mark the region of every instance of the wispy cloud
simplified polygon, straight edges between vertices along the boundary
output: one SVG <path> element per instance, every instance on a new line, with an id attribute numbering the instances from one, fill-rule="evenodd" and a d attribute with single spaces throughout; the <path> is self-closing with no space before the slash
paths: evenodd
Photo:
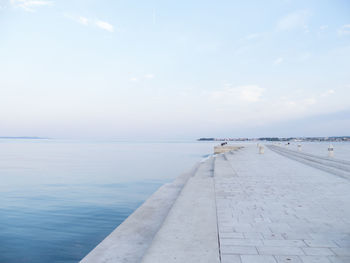
<path id="1" fill-rule="evenodd" d="M 302 28 L 306 31 L 308 31 L 307 26 L 307 21 L 310 16 L 310 13 L 306 10 L 301 10 L 294 12 L 287 15 L 283 17 L 278 21 L 277 26 L 277 30 L 282 31 L 293 30 L 298 28 Z"/>
<path id="2" fill-rule="evenodd" d="M 52 1 L 40 0 L 10 0 L 10 2 L 12 6 L 21 8 L 26 11 L 30 12 L 34 12 L 35 11 L 37 7 L 52 5 L 53 3 Z"/>
<path id="3" fill-rule="evenodd" d="M 102 29 L 110 32 L 114 32 L 114 26 L 107 22 L 101 20 L 97 20 L 96 22 L 95 20 L 95 25 L 100 28 Z"/>
<path id="4" fill-rule="evenodd" d="M 209 94 L 210 99 L 215 100 L 219 100 L 224 102 L 226 101 L 231 104 L 235 101 L 247 102 L 252 103 L 257 102 L 261 100 L 263 95 L 264 89 L 260 87 L 257 85 L 247 85 L 243 86 L 235 87 L 232 88 L 226 85 L 224 89 L 215 91 Z"/>
<path id="5" fill-rule="evenodd" d="M 77 22 L 83 25 L 88 25 L 89 23 L 89 21 L 86 17 L 80 16 L 77 18 Z"/>
<path id="6" fill-rule="evenodd" d="M 198 98 L 201 103 L 202 111 L 206 111 L 206 116 L 215 116 L 216 120 L 225 121 L 230 120 L 231 123 L 248 125 L 248 123 L 260 123 L 264 124 L 287 119 L 290 120 L 299 118 L 303 118 L 317 114 L 327 113 L 344 109 L 348 109 L 344 95 L 337 90 L 337 92 L 333 89 L 326 89 L 321 92 L 310 91 L 290 92 L 287 94 L 277 94 L 274 92 L 266 92 L 269 90 L 256 85 L 252 85 L 238 86 L 234 87 L 229 84 L 224 84 L 223 88 L 214 90 L 210 92 L 203 92 Z M 190 96 L 192 101 L 196 101 L 198 94 L 194 93 Z M 343 96 L 342 100 L 338 99 Z"/>
<path id="7" fill-rule="evenodd" d="M 85 25 L 89 25 L 89 19 L 85 17 L 81 16 L 75 16 L 67 14 L 64 14 L 65 17 L 70 19 L 80 24 Z"/>
<path id="8" fill-rule="evenodd" d="M 320 97 L 327 97 L 335 93 L 335 90 L 331 89 L 329 90 L 328 90 L 320 95 L 322 96 Z"/>
<path id="9" fill-rule="evenodd" d="M 274 60 L 274 64 L 277 65 L 281 64 L 284 60 L 282 57 L 280 57 Z"/>
<path id="10" fill-rule="evenodd" d="M 305 52 L 303 53 L 302 53 L 297 56 L 296 57 L 297 60 L 301 62 L 303 62 L 309 60 L 312 56 L 313 55 L 309 52 Z"/>
<path id="11" fill-rule="evenodd" d="M 239 97 L 242 101 L 253 102 L 257 102 L 261 100 L 262 95 L 264 91 L 264 89 L 258 86 L 254 85 L 248 85 L 250 86 L 246 86 L 240 87 L 240 93 Z"/>
<path id="12" fill-rule="evenodd" d="M 87 26 L 95 26 L 103 30 L 105 30 L 109 32 L 114 32 L 114 26 L 111 24 L 107 22 L 100 20 L 96 20 L 90 19 L 86 17 L 82 16 L 77 16 L 65 14 L 64 16 L 82 25 Z"/>
<path id="13" fill-rule="evenodd" d="M 150 74 L 146 74 L 143 76 L 147 79 L 152 79 L 156 76 L 153 74 L 152 74 L 148 73 Z"/>
<path id="14" fill-rule="evenodd" d="M 138 80 L 138 78 L 136 77 L 131 77 L 129 80 L 132 82 L 137 82 Z"/>
<path id="15" fill-rule="evenodd" d="M 155 78 L 155 74 L 151 73 L 147 73 L 149 74 L 145 74 L 141 76 L 133 76 L 129 78 L 129 81 L 132 82 L 141 82 L 146 80 L 150 80 Z"/>
<path id="16" fill-rule="evenodd" d="M 338 34 L 341 36 L 346 35 L 350 35 L 350 24 L 345 24 L 347 25 L 343 25 L 339 30 L 338 28 Z"/>
<path id="17" fill-rule="evenodd" d="M 253 34 L 249 34 L 240 39 L 241 40 L 245 41 L 246 40 L 253 40 L 261 37 L 263 35 L 260 33 L 251 33 Z"/>

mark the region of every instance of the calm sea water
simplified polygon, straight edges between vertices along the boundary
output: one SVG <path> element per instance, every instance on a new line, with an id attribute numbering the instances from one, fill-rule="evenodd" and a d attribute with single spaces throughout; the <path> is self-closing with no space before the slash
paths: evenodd
<path id="1" fill-rule="evenodd" d="M 50 140 L 7 140 L 1 139 L 0 145 L 0 263 L 78 262 L 154 192 L 163 184 L 170 181 L 183 172 L 190 169 L 196 161 L 212 153 L 214 143 L 206 142 L 155 142 L 139 143 L 104 141 L 97 142 Z"/>

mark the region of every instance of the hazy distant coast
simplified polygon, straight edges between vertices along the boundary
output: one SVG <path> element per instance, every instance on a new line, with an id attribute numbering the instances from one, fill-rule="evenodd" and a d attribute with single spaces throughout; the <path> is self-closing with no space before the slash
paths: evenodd
<path id="1" fill-rule="evenodd" d="M 0 136 L 0 139 L 51 139 L 47 137 L 43 137 L 29 136 L 21 136 L 17 137 L 7 136 Z"/>
<path id="2" fill-rule="evenodd" d="M 199 138 L 198 141 L 292 141 L 301 142 L 305 141 L 314 142 L 323 142 L 321 141 L 330 142 L 350 142 L 350 136 L 332 136 L 328 137 L 286 137 L 288 138 L 280 137 L 271 137 L 251 138 L 203 138 Z"/>

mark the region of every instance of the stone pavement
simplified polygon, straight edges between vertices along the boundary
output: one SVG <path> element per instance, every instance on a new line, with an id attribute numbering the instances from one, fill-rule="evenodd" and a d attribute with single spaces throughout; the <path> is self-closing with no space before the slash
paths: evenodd
<path id="1" fill-rule="evenodd" d="M 85 263 L 140 263 L 283 263 L 350 263 L 350 174 L 347 161 L 332 160 L 313 155 L 297 153 L 266 146 L 265 154 L 259 154 L 256 145 L 246 144 L 244 148 L 210 157 L 196 165 L 193 170 L 177 178 L 173 183 L 163 186 L 81 261 Z"/>
<path id="2" fill-rule="evenodd" d="M 221 263 L 278 263 L 282 262 L 315 263 L 336 263 L 343 262 L 350 263 L 350 181 L 332 174 L 292 160 L 266 149 L 265 154 L 259 155 L 256 145 L 249 145 L 237 152 L 224 154 L 216 156 L 214 174 Z"/>

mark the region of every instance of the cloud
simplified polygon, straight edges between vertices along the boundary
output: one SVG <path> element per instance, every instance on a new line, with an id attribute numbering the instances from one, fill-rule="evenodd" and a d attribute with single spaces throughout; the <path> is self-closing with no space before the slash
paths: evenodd
<path id="1" fill-rule="evenodd" d="M 78 23 L 86 26 L 89 25 L 90 22 L 88 18 L 81 16 L 76 16 L 65 14 L 64 15 L 64 16 Z"/>
<path id="2" fill-rule="evenodd" d="M 88 25 L 89 23 L 89 19 L 85 18 L 87 17 L 80 16 L 77 18 L 77 22 L 83 25 Z"/>
<path id="3" fill-rule="evenodd" d="M 114 26 L 107 22 L 99 20 L 97 20 L 96 22 L 95 20 L 95 25 L 100 28 L 107 31 L 112 32 L 114 32 Z"/>
<path id="4" fill-rule="evenodd" d="M 282 63 L 284 59 L 281 57 L 277 58 L 275 61 L 274 59 L 274 64 L 277 65 L 281 64 Z"/>
<path id="5" fill-rule="evenodd" d="M 277 24 L 277 29 L 280 31 L 284 31 L 293 30 L 298 28 L 302 28 L 307 31 L 308 31 L 306 23 L 309 17 L 310 17 L 310 13 L 308 11 L 304 10 L 300 10 L 289 14 L 280 19 Z"/>
<path id="6" fill-rule="evenodd" d="M 257 102 L 261 100 L 262 95 L 264 91 L 264 89 L 258 86 L 254 85 L 249 85 L 251 86 L 244 86 L 239 88 L 240 90 L 240 94 L 239 98 L 243 101 L 250 102 Z"/>
<path id="7" fill-rule="evenodd" d="M 314 98 L 308 98 L 303 100 L 302 99 L 302 103 L 306 106 L 308 106 L 313 105 L 317 103 L 317 100 Z"/>
<path id="8" fill-rule="evenodd" d="M 208 97 L 212 100 L 219 101 L 230 104 L 237 101 L 253 103 L 261 100 L 264 89 L 256 85 L 247 85 L 245 86 L 234 87 L 232 88 L 228 86 L 227 85 L 224 89 L 211 92 Z"/>
<path id="9" fill-rule="evenodd" d="M 327 97 L 335 93 L 335 90 L 331 89 L 321 94 L 321 97 Z"/>
<path id="10" fill-rule="evenodd" d="M 153 74 L 146 74 L 143 76 L 147 79 L 152 79 L 156 76 Z"/>
<path id="11" fill-rule="evenodd" d="M 283 120 L 291 120 L 329 111 L 330 109 L 337 110 L 330 107 L 334 100 L 321 100 L 320 96 L 315 96 L 311 94 L 302 96 L 294 94 L 289 94 L 283 97 L 270 93 L 265 95 L 266 90 L 258 85 L 248 85 L 231 88 L 224 88 L 208 94 L 203 93 L 197 101 L 201 101 L 201 113 L 206 112 L 205 116 L 209 118 L 215 118 L 216 124 L 220 125 L 224 124 L 228 126 L 233 125 L 245 126 L 246 127 L 260 125 L 265 125 Z M 191 100 L 195 101 L 195 97 Z"/>
<path id="12" fill-rule="evenodd" d="M 109 32 L 114 32 L 114 26 L 107 22 L 100 20 L 93 20 L 83 16 L 78 16 L 66 14 L 64 16 L 82 25 L 86 26 L 90 25 L 91 26 L 96 26 L 101 29 L 105 30 Z"/>
<path id="13" fill-rule="evenodd" d="M 40 0 L 10 0 L 10 2 L 12 6 L 21 8 L 26 11 L 30 12 L 34 12 L 37 7 L 52 5 L 53 3 L 52 1 Z"/>
<path id="14" fill-rule="evenodd" d="M 155 74 L 149 73 L 147 74 L 142 75 L 144 76 L 133 76 L 129 78 L 129 81 L 134 82 L 145 81 L 145 79 L 146 79 L 150 80 L 155 78 Z"/>
<path id="15" fill-rule="evenodd" d="M 251 33 L 253 34 L 249 34 L 240 39 L 240 40 L 244 41 L 246 40 L 250 41 L 248 40 L 253 40 L 261 37 L 263 35 L 260 33 Z"/>
<path id="16" fill-rule="evenodd" d="M 340 36 L 346 35 L 350 35 L 350 24 L 345 24 L 347 25 L 344 25 L 337 31 Z"/>
<path id="17" fill-rule="evenodd" d="M 306 53 L 302 53 L 295 58 L 300 61 L 302 61 L 300 62 L 306 61 L 312 57 L 312 54 L 309 52 L 304 52 Z"/>

